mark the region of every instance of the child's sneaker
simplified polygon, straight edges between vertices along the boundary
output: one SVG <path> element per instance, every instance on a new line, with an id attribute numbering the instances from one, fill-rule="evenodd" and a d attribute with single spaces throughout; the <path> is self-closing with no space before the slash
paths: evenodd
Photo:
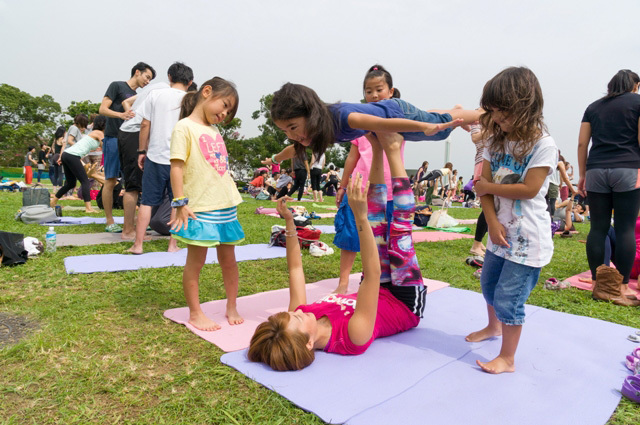
<path id="1" fill-rule="evenodd" d="M 311 243 L 309 249 L 310 254 L 315 257 L 319 257 L 327 255 L 330 255 L 334 253 L 333 249 L 323 242 L 319 241 L 318 241 Z"/>
<path id="2" fill-rule="evenodd" d="M 552 277 L 547 280 L 544 284 L 544 288 L 550 290 L 560 290 L 569 288 L 571 286 L 569 282 L 565 281 L 560 282 L 558 279 Z"/>

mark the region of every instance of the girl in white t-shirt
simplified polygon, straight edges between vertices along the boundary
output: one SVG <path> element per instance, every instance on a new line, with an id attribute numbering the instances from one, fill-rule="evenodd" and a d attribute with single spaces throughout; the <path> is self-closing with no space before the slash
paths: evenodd
<path id="1" fill-rule="evenodd" d="M 219 330 L 221 326 L 206 316 L 201 308 L 199 300 L 199 277 L 210 247 L 216 248 L 227 298 L 226 317 L 230 325 L 243 323 L 243 319 L 239 314 L 236 307 L 239 276 L 234 247 L 245 239 L 243 230 L 237 219 L 237 205 L 243 201 L 229 172 L 227 148 L 215 124 L 230 122 L 234 118 L 238 104 L 238 95 L 234 85 L 221 78 L 216 77 L 202 84 L 199 91 L 187 93 L 183 98 L 180 120 L 173 129 L 171 141 L 170 156 L 171 167 L 170 172 L 172 189 L 174 198 L 170 205 L 176 209 L 176 216 L 170 223 L 173 237 L 187 244 L 187 258 L 183 273 L 183 287 L 190 314 L 189 323 L 199 330 L 212 331 Z"/>
<path id="2" fill-rule="evenodd" d="M 487 303 L 489 322 L 486 327 L 467 336 L 466 341 L 475 342 L 502 335 L 502 345 L 499 355 L 489 362 L 476 362 L 485 371 L 491 373 L 513 372 L 515 355 L 525 317 L 524 305 L 538 280 L 541 268 L 550 262 L 553 252 L 550 219 L 545 198 L 549 183 L 548 177 L 555 168 L 558 160 L 558 151 L 554 141 L 547 133 L 542 114 L 543 98 L 539 82 L 531 70 L 521 67 L 511 67 L 502 71 L 485 84 L 480 104 L 486 112 L 481 117 L 486 142 L 483 157 L 482 175 L 475 187 L 481 198 L 490 236 L 481 277 L 482 292 Z"/>

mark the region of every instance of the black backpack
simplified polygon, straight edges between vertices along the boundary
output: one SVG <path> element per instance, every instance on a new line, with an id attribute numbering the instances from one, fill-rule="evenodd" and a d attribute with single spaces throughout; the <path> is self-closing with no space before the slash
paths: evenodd
<path id="1" fill-rule="evenodd" d="M 118 181 L 113 190 L 113 209 L 124 209 L 123 202 L 123 196 L 119 195 L 123 187 L 121 182 Z M 102 198 L 102 194 L 104 186 L 100 190 L 96 199 L 97 204 L 100 209 L 104 209 Z"/>

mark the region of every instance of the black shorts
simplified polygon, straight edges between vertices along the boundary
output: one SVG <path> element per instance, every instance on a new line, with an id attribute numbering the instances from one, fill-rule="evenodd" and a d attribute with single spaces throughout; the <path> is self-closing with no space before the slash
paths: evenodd
<path id="1" fill-rule="evenodd" d="M 118 148 L 121 170 L 123 176 L 125 191 L 130 192 L 134 191 L 138 192 L 142 192 L 142 171 L 138 166 L 138 160 L 139 132 L 134 132 L 136 133 L 119 131 L 118 134 Z"/>

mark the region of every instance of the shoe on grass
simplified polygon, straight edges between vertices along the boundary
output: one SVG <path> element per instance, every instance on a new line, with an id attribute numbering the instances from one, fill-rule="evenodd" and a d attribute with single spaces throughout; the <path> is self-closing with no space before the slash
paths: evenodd
<path id="1" fill-rule="evenodd" d="M 121 233 L 122 231 L 122 227 L 119 225 L 115 223 L 113 223 L 107 226 L 106 225 L 105 231 L 109 233 Z"/>

